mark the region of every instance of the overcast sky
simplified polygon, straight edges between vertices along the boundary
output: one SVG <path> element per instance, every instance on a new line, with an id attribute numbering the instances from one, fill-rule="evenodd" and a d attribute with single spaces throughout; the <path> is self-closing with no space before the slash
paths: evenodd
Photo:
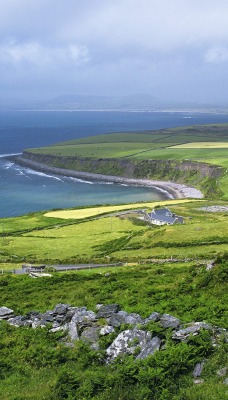
<path id="1" fill-rule="evenodd" d="M 228 0 L 0 0 L 0 97 L 33 98 L 46 99 L 63 94 L 127 95 L 138 93 L 147 93 L 164 100 L 219 102 L 228 102 Z"/>

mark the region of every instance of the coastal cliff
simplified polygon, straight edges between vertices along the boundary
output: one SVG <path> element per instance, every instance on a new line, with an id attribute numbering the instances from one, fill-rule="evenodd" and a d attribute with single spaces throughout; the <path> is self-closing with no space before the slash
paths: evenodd
<path id="1" fill-rule="evenodd" d="M 223 174 L 223 168 L 221 167 L 208 164 L 184 160 L 137 160 L 118 158 L 101 158 L 79 157 L 71 157 L 42 154 L 38 154 L 28 151 L 24 151 L 21 157 L 15 157 L 18 163 L 32 167 L 32 162 L 35 169 L 35 163 L 43 164 L 48 167 L 52 167 L 65 170 L 78 171 L 86 173 L 93 173 L 105 175 L 111 175 L 115 177 L 119 177 L 131 179 L 140 179 L 169 181 L 184 184 L 191 185 L 200 189 L 208 197 L 216 197 L 220 194 L 217 185 L 217 181 Z"/>

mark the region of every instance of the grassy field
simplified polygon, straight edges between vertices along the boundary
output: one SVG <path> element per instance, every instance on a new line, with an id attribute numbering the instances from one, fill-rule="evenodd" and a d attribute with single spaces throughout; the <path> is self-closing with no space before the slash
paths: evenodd
<path id="1" fill-rule="evenodd" d="M 210 158 L 214 160 L 213 164 L 228 166 L 227 156 L 228 134 L 228 125 L 209 125 L 205 126 L 194 126 L 179 128 L 168 129 L 157 131 L 150 131 L 134 133 L 114 133 L 105 135 L 101 135 L 55 144 L 57 145 L 34 149 L 31 151 L 39 154 L 47 154 L 76 157 L 109 158 L 122 158 L 126 157 L 142 159 L 176 159 L 180 160 L 185 159 L 197 161 L 206 160 L 210 164 Z"/>
<path id="2" fill-rule="evenodd" d="M 221 252 L 226 250 L 228 242 L 228 236 L 226 231 L 227 213 L 210 213 L 198 209 L 204 205 L 213 204 L 204 200 L 198 201 L 174 200 L 159 203 L 169 205 L 172 211 L 184 217 L 186 222 L 182 225 L 164 226 L 152 226 L 137 219 L 134 214 L 115 216 L 109 214 L 119 210 L 141 207 L 150 210 L 158 203 L 138 203 L 134 205 L 102 207 L 49 212 L 45 214 L 40 213 L 17 218 L 0 220 L 0 224 L 4 225 L 5 232 L 0 241 L 0 260 L 2 269 L 6 269 L 8 264 L 12 265 L 19 262 L 34 263 L 70 263 L 114 260 L 127 262 L 138 261 L 150 258 L 166 258 L 175 257 L 183 259 L 188 258 L 213 258 Z M 26 229 L 22 229 L 22 221 Z"/>

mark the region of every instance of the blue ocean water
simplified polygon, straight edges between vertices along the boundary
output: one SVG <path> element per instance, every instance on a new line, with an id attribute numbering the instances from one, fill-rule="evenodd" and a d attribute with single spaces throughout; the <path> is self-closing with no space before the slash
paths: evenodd
<path id="1" fill-rule="evenodd" d="M 112 204 L 139 201 L 146 201 L 164 199 L 168 195 L 153 188 L 134 187 L 121 185 L 87 182 L 75 179 L 44 174 L 21 167 L 5 159 L 2 155 L 20 153 L 26 148 L 43 146 L 65 140 L 111 132 L 150 130 L 171 127 L 210 123 L 223 123 L 228 122 L 228 116 L 224 114 L 181 113 L 151 112 L 97 112 L 13 111 L 1 111 L 0 116 L 0 217 L 7 217 L 19 215 L 34 211 L 72 207 L 80 205 L 103 204 Z"/>

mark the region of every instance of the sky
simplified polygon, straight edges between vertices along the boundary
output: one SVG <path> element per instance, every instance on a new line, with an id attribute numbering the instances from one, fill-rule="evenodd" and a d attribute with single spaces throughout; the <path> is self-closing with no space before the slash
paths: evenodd
<path id="1" fill-rule="evenodd" d="M 121 96 L 146 93 L 164 101 L 220 103 L 228 103 L 228 0 L 222 0 L 6 0 L 0 0 L 0 97 L 8 99 L 13 98 L 24 100 L 29 99 L 45 99 L 68 94 Z"/>

